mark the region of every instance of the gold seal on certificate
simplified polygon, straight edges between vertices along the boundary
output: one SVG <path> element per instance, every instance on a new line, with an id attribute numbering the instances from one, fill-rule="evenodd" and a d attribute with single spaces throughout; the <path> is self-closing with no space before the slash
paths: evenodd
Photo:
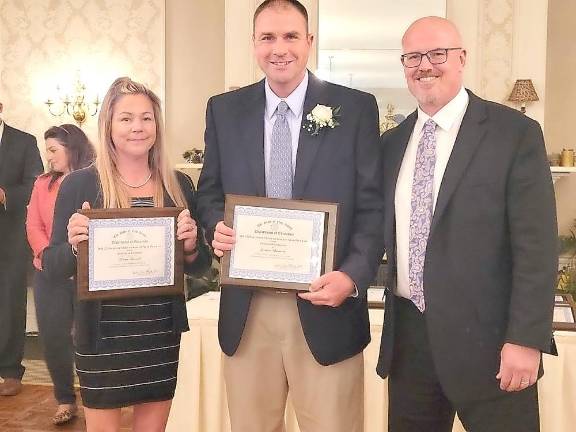
<path id="1" fill-rule="evenodd" d="M 221 285 L 267 288 L 285 290 L 308 291 L 310 282 L 323 274 L 333 270 L 335 246 L 338 205 L 334 203 L 294 200 L 289 200 L 237 195 L 226 195 L 225 224 L 233 228 L 236 234 L 236 241 L 233 250 L 224 254 L 221 265 Z"/>
<path id="2" fill-rule="evenodd" d="M 160 295 L 176 295 L 183 294 L 183 251 L 182 242 L 176 240 L 176 219 L 182 208 L 129 208 L 125 209 L 100 209 L 79 211 L 89 218 L 88 240 L 78 244 L 77 275 L 78 298 L 82 300 L 105 299 Z"/>

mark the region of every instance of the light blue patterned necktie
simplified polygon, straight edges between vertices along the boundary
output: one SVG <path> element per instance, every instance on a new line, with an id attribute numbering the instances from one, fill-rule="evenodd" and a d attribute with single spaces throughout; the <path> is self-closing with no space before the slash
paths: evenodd
<path id="1" fill-rule="evenodd" d="M 273 126 L 271 138 L 269 169 L 268 175 L 266 179 L 266 188 L 267 196 L 272 198 L 291 199 L 292 195 L 292 184 L 293 180 L 292 171 L 292 150 L 291 135 L 287 117 L 289 107 L 285 101 L 281 101 L 278 105 L 276 112 L 276 120 Z"/>
<path id="2" fill-rule="evenodd" d="M 427 119 L 423 129 L 423 133 L 418 145 L 415 164 L 411 198 L 411 208 L 409 234 L 409 275 L 410 299 L 422 313 L 425 309 L 425 303 L 423 287 L 423 274 L 427 242 L 429 236 L 433 212 L 434 172 L 436 160 L 436 138 L 435 134 L 436 124 L 432 119 Z"/>

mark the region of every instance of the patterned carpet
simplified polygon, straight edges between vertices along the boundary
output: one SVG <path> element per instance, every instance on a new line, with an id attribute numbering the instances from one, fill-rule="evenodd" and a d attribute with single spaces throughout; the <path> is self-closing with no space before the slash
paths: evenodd
<path id="1" fill-rule="evenodd" d="M 52 385 L 51 379 L 45 362 L 39 337 L 35 335 L 28 333 L 25 342 L 25 350 L 23 364 L 26 369 L 22 381 L 25 384 Z M 78 387 L 78 381 L 76 376 L 75 378 L 75 382 Z"/>
<path id="2" fill-rule="evenodd" d="M 52 385 L 48 370 L 47 370 L 45 362 L 42 360 L 31 360 L 25 359 L 23 363 L 26 369 L 25 373 L 23 377 L 22 382 L 25 384 Z"/>
<path id="3" fill-rule="evenodd" d="M 25 366 L 26 370 L 22 380 L 23 384 L 48 385 L 52 385 L 51 379 L 45 362 L 42 360 L 36 360 L 24 359 L 23 364 Z M 75 374 L 75 386 L 78 387 L 79 386 L 77 377 Z"/>

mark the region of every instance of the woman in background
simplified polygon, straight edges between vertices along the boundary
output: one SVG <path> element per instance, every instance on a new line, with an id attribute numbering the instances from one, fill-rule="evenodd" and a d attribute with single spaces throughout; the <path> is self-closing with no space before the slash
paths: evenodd
<path id="1" fill-rule="evenodd" d="M 127 78 L 119 78 L 112 85 L 104 98 L 99 116 L 99 132 L 98 153 L 95 166 L 73 173 L 63 182 L 56 204 L 53 237 L 43 259 L 45 269 L 62 277 L 74 276 L 76 269 L 76 252 L 79 243 L 88 239 L 88 218 L 76 212 L 78 208 L 184 207 L 177 219 L 177 239 L 183 240 L 185 273 L 205 270 L 212 262 L 203 235 L 190 215 L 195 213 L 196 200 L 192 183 L 186 175 L 175 171 L 168 160 L 159 98 L 144 86 Z M 76 363 L 88 432 L 120 430 L 121 407 L 133 406 L 133 431 L 164 431 L 176 385 L 180 339 L 181 333 L 188 330 L 184 295 L 78 302 L 76 314 Z"/>
<path id="2" fill-rule="evenodd" d="M 38 177 L 34 185 L 27 213 L 26 225 L 28 240 L 33 252 L 35 270 L 34 295 L 39 332 L 41 337 L 45 359 L 54 387 L 54 394 L 59 406 L 51 421 L 57 425 L 70 421 L 77 414 L 76 398 L 73 386 L 74 351 L 71 332 L 73 320 L 75 289 L 74 281 L 70 279 L 51 279 L 42 269 L 42 255 L 50 240 L 56 199 L 60 185 L 65 176 L 72 171 L 89 166 L 94 161 L 94 148 L 82 130 L 71 124 L 50 127 L 44 135 L 49 172 Z"/>

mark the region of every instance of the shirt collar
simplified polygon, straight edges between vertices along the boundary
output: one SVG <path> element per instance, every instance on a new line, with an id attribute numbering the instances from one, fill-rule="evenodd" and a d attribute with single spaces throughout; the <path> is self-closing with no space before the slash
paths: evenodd
<path id="1" fill-rule="evenodd" d="M 308 83 L 308 71 L 306 71 L 303 79 L 301 82 L 287 98 L 279 98 L 270 87 L 266 77 L 265 83 L 266 105 L 266 115 L 270 120 L 273 116 L 279 103 L 283 100 L 287 103 L 291 111 L 297 118 L 302 114 Z"/>
<path id="2" fill-rule="evenodd" d="M 440 128 L 445 131 L 449 131 L 457 120 L 461 117 L 467 108 L 469 100 L 469 95 L 463 86 L 454 98 L 438 111 L 435 115 L 431 117 L 420 109 L 420 106 L 418 109 L 418 118 L 415 127 L 415 131 L 420 133 L 426 121 L 431 118 L 438 126 Z"/>
<path id="3" fill-rule="evenodd" d="M 4 124 L 5 126 L 4 120 L 3 122 L 0 118 L 0 145 L 1 143 L 4 130 Z"/>

